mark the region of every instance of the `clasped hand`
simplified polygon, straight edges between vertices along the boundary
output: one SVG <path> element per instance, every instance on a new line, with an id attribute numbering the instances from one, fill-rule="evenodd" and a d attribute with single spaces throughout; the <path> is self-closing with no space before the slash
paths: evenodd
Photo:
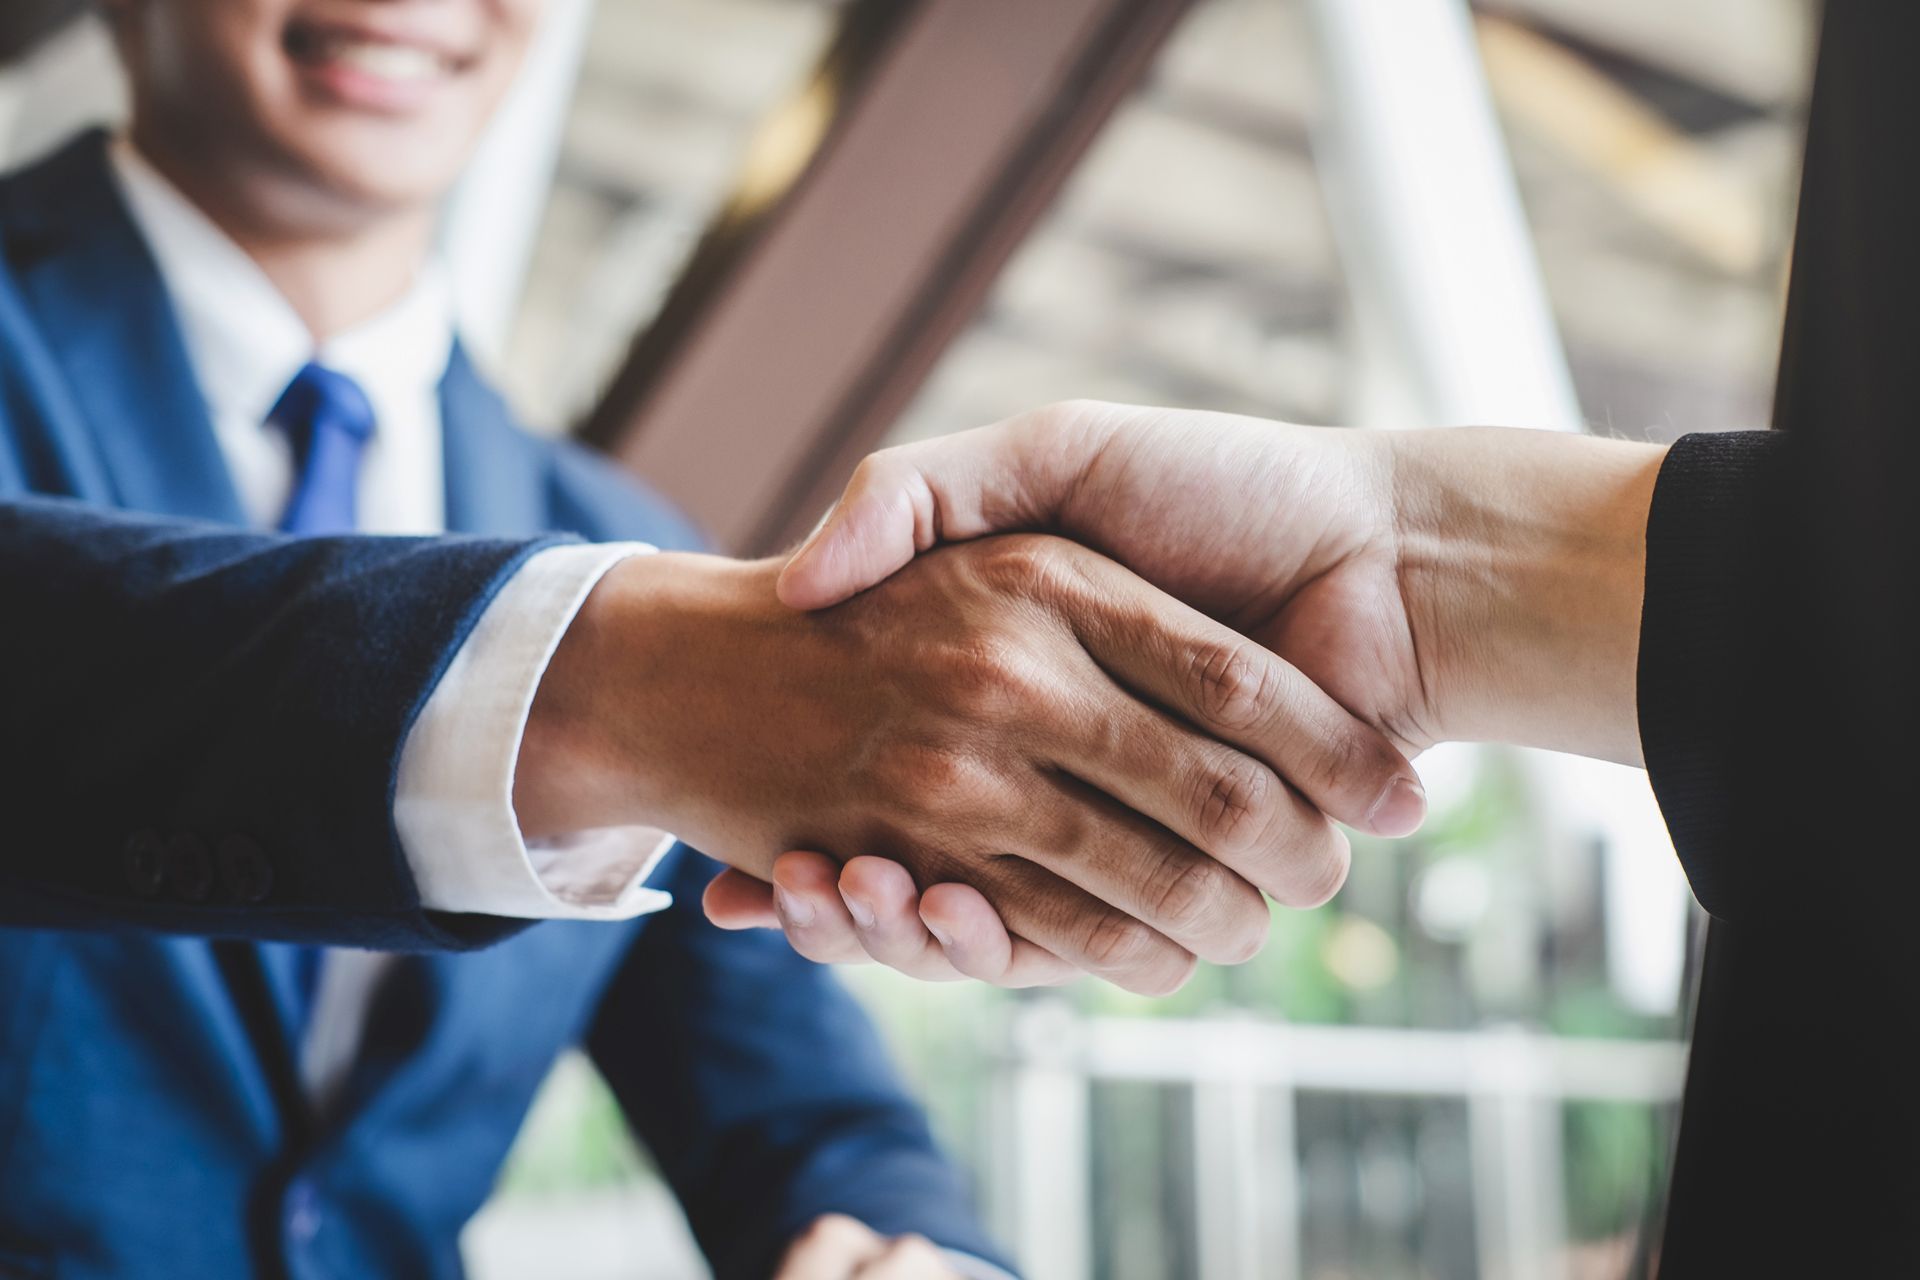
<path id="1" fill-rule="evenodd" d="M 996 977 L 1048 981 L 1069 964 L 1141 993 L 1166 993 L 1186 980 L 1196 957 L 1229 964 L 1252 957 L 1268 934 L 1264 893 L 1289 906 L 1318 905 L 1344 881 L 1349 846 L 1331 818 L 1396 835 L 1419 821 L 1413 769 L 1393 743 L 1272 652 L 1085 546 L 1059 537 L 1024 535 L 977 540 L 918 557 L 874 589 L 815 613 L 794 609 L 775 597 L 780 565 L 674 555 L 635 557 L 608 574 L 566 636 L 539 691 L 515 797 L 524 830 L 537 837 L 545 820 L 608 827 L 644 818 L 764 882 L 784 850 L 813 850 L 907 877 L 909 883 L 965 886 L 1004 924 Z M 918 930 L 924 960 L 945 964 L 935 938 Z M 789 921 L 804 932 L 806 902 L 789 897 Z"/>
<path id="2" fill-rule="evenodd" d="M 1008 813 L 1033 864 L 1071 882 L 1200 957 L 1224 963 L 1249 958 L 1267 930 L 1257 886 L 1287 906 L 1317 906 L 1343 882 L 1349 849 L 1333 818 L 1388 836 L 1406 834 L 1424 815 L 1424 793 L 1397 745 L 1346 708 L 1376 709 L 1388 702 L 1363 682 L 1399 683 L 1409 662 L 1406 626 L 1391 610 L 1359 619 L 1291 608 L 1303 595 L 1375 600 L 1394 567 L 1359 516 L 1381 476 L 1364 456 L 1278 454 L 1283 428 L 1247 419 L 1071 403 L 982 430 L 875 455 L 860 467 L 838 507 L 782 574 L 781 597 L 800 608 L 860 609 L 921 568 L 975 549 L 1028 566 L 1007 584 L 1023 594 L 1043 580 L 1088 650 L 1049 668 L 1045 697 L 1019 714 L 1055 755 L 1047 784 L 1011 795 Z M 1027 906 L 951 860 L 863 857 L 844 846 L 802 843 L 774 865 L 772 888 L 741 875 L 722 876 L 708 893 L 708 915 L 727 928 L 779 923 L 802 953 L 822 962 L 875 958 L 922 979 L 974 976 L 1011 986 L 1061 980 L 1122 937 L 1126 951 L 1150 946 L 1118 917 L 1060 900 L 1089 928 L 1063 950 L 1059 918 Z M 1316 659 L 1341 701 L 1274 654 L 1283 640 Z M 1025 663 L 968 672 L 997 705 L 1000 680 L 1026 685 Z M 1056 530 L 1087 545 L 1047 540 L 965 542 L 1009 528 Z M 1380 719 L 1402 744 L 1425 745 L 1419 729 Z M 1104 672 L 1142 703 L 1117 703 Z M 1156 964 L 1154 988 L 1178 971 Z"/>
<path id="3" fill-rule="evenodd" d="M 1238 758 L 1149 746 L 1138 736 L 1152 714 L 1034 722 L 1077 748 L 1069 768 L 1135 812 L 1123 828 L 1059 825 L 1061 791 L 1032 793 L 1018 815 L 1042 865 L 1210 960 L 1243 957 L 1260 920 L 1245 886 L 1261 886 L 1289 905 L 1314 904 L 1339 884 L 1346 845 L 1319 813 L 1386 835 L 1407 834 L 1424 816 L 1424 795 L 1403 756 L 1445 739 L 1497 740 L 1638 763 L 1634 686 L 1646 511 L 1662 454 L 1656 447 L 1538 432 L 1479 429 L 1401 433 L 1316 429 L 1219 414 L 1072 403 L 869 457 L 821 528 L 786 566 L 778 587 L 785 603 L 832 617 L 951 553 L 936 548 L 1014 529 L 1054 531 L 1113 558 L 1144 583 L 1090 552 L 1041 543 L 1081 575 L 1127 584 L 1127 603 L 1088 653 L 1137 697 L 1234 750 Z M 729 872 L 709 888 L 707 914 L 722 927 L 781 926 L 802 953 L 822 962 L 873 958 L 924 978 L 974 977 L 1007 985 L 1054 981 L 1083 966 L 1087 948 L 1063 949 L 985 882 L 949 861 L 874 858 L 844 844 L 800 844 L 773 865 L 771 884 Z M 1154 822 L 1186 841 L 1175 858 L 1153 839 Z M 1071 609 L 1099 608 L 1105 588 L 1068 595 Z"/>

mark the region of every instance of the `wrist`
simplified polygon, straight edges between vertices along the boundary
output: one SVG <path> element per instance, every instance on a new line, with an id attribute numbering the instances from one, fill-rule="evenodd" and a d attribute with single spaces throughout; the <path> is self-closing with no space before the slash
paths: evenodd
<path id="1" fill-rule="evenodd" d="M 770 565 L 751 565 L 715 556 L 667 553 L 632 557 L 610 568 L 586 599 L 558 645 L 536 691 L 523 735 L 514 782 L 514 803 L 523 834 L 533 840 L 611 826 L 647 825 L 682 833 L 684 790 L 673 782 L 674 734 L 681 716 L 674 704 L 674 687 L 690 645 L 711 644 L 698 638 L 700 626 L 734 612 L 754 593 L 747 578 L 768 578 L 761 593 L 771 600 Z"/>
<path id="2" fill-rule="evenodd" d="M 1632 763 L 1640 761 L 1634 675 L 1645 570 L 1645 523 L 1664 448 L 1544 431 L 1466 428 L 1388 434 L 1399 584 L 1436 725 L 1445 739 L 1511 742 Z"/>

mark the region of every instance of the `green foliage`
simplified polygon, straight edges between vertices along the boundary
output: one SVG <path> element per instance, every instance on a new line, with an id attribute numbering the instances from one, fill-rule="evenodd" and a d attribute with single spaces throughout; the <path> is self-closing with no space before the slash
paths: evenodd
<path id="1" fill-rule="evenodd" d="M 562 1195 L 614 1186 L 653 1176 L 649 1162 L 634 1144 L 617 1102 L 607 1085 L 585 1057 L 575 1054 L 562 1059 L 543 1086 L 502 1171 L 497 1190 L 503 1195 Z"/>
<path id="2" fill-rule="evenodd" d="M 1568 1227 L 1571 1238 L 1585 1241 L 1605 1239 L 1646 1222 L 1653 1195 L 1665 1184 L 1666 1145 L 1663 1136 L 1669 1122 L 1660 1111 L 1640 1103 L 1585 1101 L 1566 1104 L 1564 1111 L 1564 1160 L 1566 1172 Z"/>

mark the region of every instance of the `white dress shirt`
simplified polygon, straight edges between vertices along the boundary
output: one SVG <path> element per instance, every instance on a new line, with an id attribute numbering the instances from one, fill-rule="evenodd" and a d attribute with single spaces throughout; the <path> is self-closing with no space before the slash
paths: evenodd
<path id="1" fill-rule="evenodd" d="M 156 260 L 243 510 L 257 526 L 275 526 L 296 482 L 292 442 L 266 418 L 297 370 L 314 359 L 356 380 L 375 408 L 376 430 L 363 455 L 357 504 L 361 533 L 430 534 L 444 531 L 445 491 L 439 387 L 454 344 L 450 296 L 438 267 L 429 267 L 395 305 L 317 348 L 302 320 L 254 262 L 121 138 L 110 149 L 113 170 L 132 217 Z M 625 918 L 663 908 L 671 899 L 644 882 L 672 839 L 649 827 L 603 830 L 532 848 L 522 839 L 511 799 L 515 764 L 532 697 L 553 651 L 586 596 L 614 562 L 652 549 L 638 543 L 550 548 L 528 559 L 492 600 L 432 693 L 402 746 L 394 818 L 423 905 L 439 910 L 519 917 Z M 334 951 L 327 956 L 305 1054 L 310 1084 L 326 1093 L 349 1063 L 380 963 L 371 953 Z"/>

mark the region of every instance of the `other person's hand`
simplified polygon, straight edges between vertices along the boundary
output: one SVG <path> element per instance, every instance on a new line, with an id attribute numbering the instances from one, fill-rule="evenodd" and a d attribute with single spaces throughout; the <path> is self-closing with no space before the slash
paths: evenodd
<path id="1" fill-rule="evenodd" d="M 1323 814 L 1380 828 L 1384 802 L 1404 792 L 1413 770 L 1383 735 L 1359 721 L 1283 661 L 1077 543 L 1037 535 L 984 540 L 919 558 L 877 589 L 815 614 L 782 605 L 774 595 L 779 562 L 743 563 L 681 554 L 638 557 L 622 563 L 596 588 L 558 649 L 535 698 L 514 795 L 523 830 L 531 835 L 643 821 L 664 828 L 759 878 L 782 850 L 804 848 L 846 860 L 878 854 L 925 881 L 972 886 L 1025 944 L 1142 993 L 1175 989 L 1191 971 L 1193 956 L 1234 963 L 1252 955 L 1265 939 L 1267 912 L 1261 890 L 1296 906 L 1323 902 L 1345 878 L 1346 838 Z M 1408 816 L 1386 804 L 1386 830 Z"/>
<path id="2" fill-rule="evenodd" d="M 783 571 L 780 594 L 798 608 L 843 600 L 933 545 L 1011 528 L 1050 529 L 1108 553 L 1155 584 L 1276 651 L 1411 754 L 1440 739 L 1497 739 L 1637 761 L 1632 692 L 1646 504 L 1661 453 L 1654 448 L 1535 432 L 1481 430 L 1392 433 L 1307 428 L 1226 415 L 1073 402 L 987 428 L 882 452 L 864 461 L 835 510 Z M 797 947 L 818 959 L 879 958 L 895 965 L 921 935 L 960 973 L 1013 984 L 1030 976 L 1009 962 L 1006 934 L 987 903 L 960 885 L 934 885 L 922 899 L 911 876 L 883 866 L 827 868 L 803 853 L 779 863 L 775 881 L 812 923 L 803 931 L 776 917 L 767 888 L 726 876 L 709 891 L 709 915 L 728 928 L 785 923 Z M 1423 800 L 1416 791 L 1401 802 L 1417 816 Z M 838 873 L 834 894 L 821 884 L 827 871 Z M 868 923 L 877 903 L 892 913 Z"/>
<path id="3" fill-rule="evenodd" d="M 938 1248 L 919 1235 L 884 1238 L 854 1218 L 832 1213 L 816 1220 L 788 1249 L 773 1280 L 962 1280 Z"/>

